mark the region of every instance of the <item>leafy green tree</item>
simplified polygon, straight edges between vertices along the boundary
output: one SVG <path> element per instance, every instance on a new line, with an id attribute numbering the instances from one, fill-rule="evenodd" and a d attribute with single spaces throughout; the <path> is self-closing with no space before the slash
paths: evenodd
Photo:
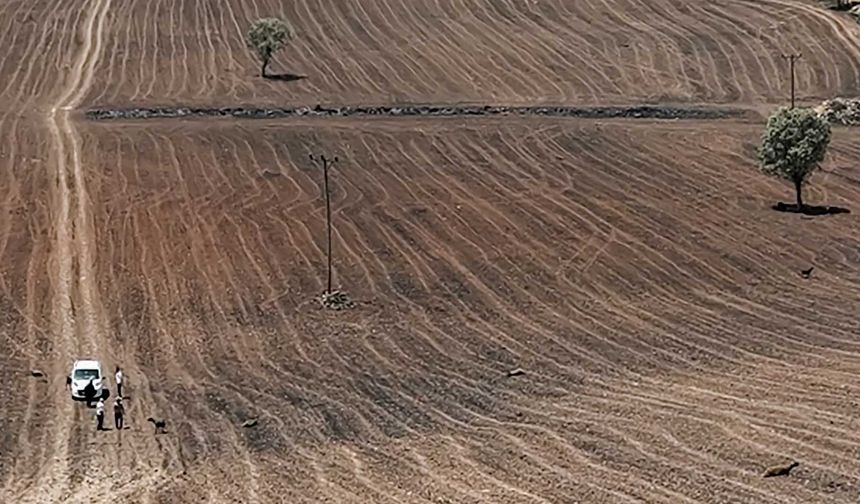
<path id="1" fill-rule="evenodd" d="M 270 62 L 273 55 L 278 51 L 285 47 L 288 42 L 294 38 L 294 31 L 292 27 L 285 19 L 273 18 L 262 18 L 255 21 L 251 26 L 247 34 L 247 43 L 249 48 L 254 52 L 261 62 L 261 77 L 266 77 L 266 70 Z"/>
<path id="2" fill-rule="evenodd" d="M 799 211 L 803 209 L 802 186 L 824 158 L 831 137 L 830 124 L 811 109 L 795 108 L 781 108 L 771 115 L 762 138 L 762 144 L 758 151 L 759 161 L 763 172 L 792 182 L 796 191 L 797 207 Z"/>

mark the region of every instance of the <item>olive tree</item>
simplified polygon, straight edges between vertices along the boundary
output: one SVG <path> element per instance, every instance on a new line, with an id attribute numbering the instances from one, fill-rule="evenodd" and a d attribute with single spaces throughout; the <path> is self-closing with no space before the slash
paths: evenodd
<path id="1" fill-rule="evenodd" d="M 759 162 L 764 173 L 790 181 L 795 187 L 798 212 L 803 209 L 802 186 L 824 157 L 831 137 L 830 127 L 828 122 L 811 109 L 795 108 L 781 108 L 769 117 L 762 139 L 762 144 L 758 151 Z"/>
<path id="2" fill-rule="evenodd" d="M 284 19 L 276 18 L 262 18 L 255 21 L 251 26 L 247 34 L 247 43 L 249 48 L 254 52 L 261 62 L 261 76 L 266 78 L 266 70 L 274 54 L 281 49 L 294 37 L 294 31 L 290 24 Z"/>

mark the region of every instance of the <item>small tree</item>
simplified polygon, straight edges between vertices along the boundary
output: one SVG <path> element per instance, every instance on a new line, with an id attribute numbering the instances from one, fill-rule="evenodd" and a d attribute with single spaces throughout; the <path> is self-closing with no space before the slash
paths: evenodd
<path id="1" fill-rule="evenodd" d="M 294 36 L 294 32 L 291 26 L 286 20 L 277 18 L 263 18 L 255 21 L 251 26 L 247 34 L 247 43 L 249 47 L 257 56 L 260 60 L 262 65 L 261 70 L 261 77 L 266 78 L 266 70 L 274 54 L 285 46 Z"/>
<path id="2" fill-rule="evenodd" d="M 758 154 L 762 172 L 785 179 L 793 183 L 795 187 L 798 212 L 803 210 L 802 186 L 823 159 L 831 137 L 830 127 L 828 122 L 811 109 L 793 108 L 781 108 L 769 117 Z"/>

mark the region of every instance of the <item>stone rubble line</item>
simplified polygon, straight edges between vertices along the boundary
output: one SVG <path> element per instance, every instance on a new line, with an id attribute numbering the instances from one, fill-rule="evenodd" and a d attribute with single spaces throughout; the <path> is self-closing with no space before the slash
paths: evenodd
<path id="1" fill-rule="evenodd" d="M 86 111 L 85 116 L 92 120 L 145 119 L 197 117 L 226 117 L 256 119 L 265 119 L 299 117 L 342 117 L 365 116 L 402 117 L 528 116 L 596 118 L 688 119 L 721 119 L 745 115 L 746 111 L 738 109 L 655 106 L 635 106 L 625 107 L 607 106 L 585 107 L 547 106 L 502 106 L 482 105 L 468 106 L 446 105 L 364 106 L 316 106 L 258 108 L 254 107 L 156 107 L 115 109 L 99 108 Z"/>

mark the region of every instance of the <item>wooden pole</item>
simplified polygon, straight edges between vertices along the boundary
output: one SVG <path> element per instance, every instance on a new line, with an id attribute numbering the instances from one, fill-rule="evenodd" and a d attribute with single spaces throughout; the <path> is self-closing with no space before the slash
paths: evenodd
<path id="1" fill-rule="evenodd" d="M 791 99 L 791 109 L 795 108 L 795 61 L 803 55 L 799 54 L 791 54 L 789 55 L 783 55 L 782 57 L 789 60 L 790 70 L 790 77 Z"/>
<path id="2" fill-rule="evenodd" d="M 323 155 L 318 156 L 323 165 L 324 179 L 324 192 L 326 207 L 327 235 L 327 288 L 326 293 L 332 293 L 332 231 L 330 201 L 329 180 L 329 168 L 339 159 L 336 157 L 332 160 Z M 314 156 L 310 155 L 311 160 L 316 160 Z"/>

